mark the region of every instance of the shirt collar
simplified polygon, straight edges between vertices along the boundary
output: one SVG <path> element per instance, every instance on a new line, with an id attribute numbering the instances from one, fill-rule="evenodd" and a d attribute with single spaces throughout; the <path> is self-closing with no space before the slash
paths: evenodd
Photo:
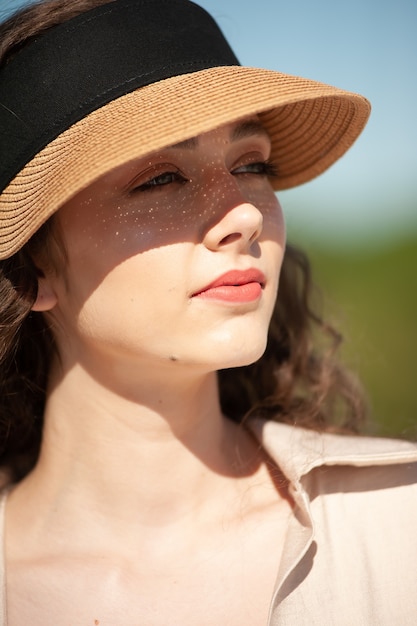
<path id="1" fill-rule="evenodd" d="M 305 475 L 313 469 L 325 465 L 349 465 L 359 467 L 405 463 L 417 461 L 417 444 L 411 442 L 394 439 L 325 433 L 258 418 L 254 418 L 249 421 L 248 425 L 266 451 L 277 464 L 289 480 L 296 483 Z"/>

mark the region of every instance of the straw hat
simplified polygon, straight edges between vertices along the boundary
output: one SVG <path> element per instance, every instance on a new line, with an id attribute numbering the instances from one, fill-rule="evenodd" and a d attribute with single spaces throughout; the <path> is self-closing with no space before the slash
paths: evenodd
<path id="1" fill-rule="evenodd" d="M 361 96 L 310 80 L 271 71 L 241 66 L 212 18 L 200 7 L 187 0 L 114 0 L 50 29 L 20 50 L 0 71 L 0 260 L 9 257 L 25 244 L 38 228 L 68 199 L 95 179 L 118 165 L 249 115 L 257 113 L 272 139 L 272 157 L 280 175 L 273 183 L 277 190 L 299 185 L 321 174 L 352 145 L 366 123 L 370 110 L 369 102 Z"/>

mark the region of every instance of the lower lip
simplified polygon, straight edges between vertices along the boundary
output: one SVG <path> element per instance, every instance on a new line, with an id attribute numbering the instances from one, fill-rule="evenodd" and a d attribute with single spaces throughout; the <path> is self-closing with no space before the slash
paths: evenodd
<path id="1" fill-rule="evenodd" d="M 246 303 L 258 300 L 262 294 L 262 288 L 259 282 L 252 282 L 234 286 L 226 285 L 211 288 L 199 293 L 195 297 L 202 299 L 207 299 L 235 303 Z"/>

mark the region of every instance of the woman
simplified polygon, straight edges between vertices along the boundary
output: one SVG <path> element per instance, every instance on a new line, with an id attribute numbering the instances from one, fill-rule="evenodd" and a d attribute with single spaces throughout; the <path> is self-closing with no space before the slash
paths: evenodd
<path id="1" fill-rule="evenodd" d="M 2 438 L 4 555 L 1 560 L 3 624 L 199 625 L 328 624 L 411 624 L 417 611 L 413 577 L 416 544 L 410 527 L 415 519 L 417 452 L 413 444 L 330 434 L 330 430 L 358 431 L 362 412 L 360 394 L 348 374 L 335 363 L 332 351 L 339 338 L 310 308 L 308 265 L 302 254 L 287 246 L 281 208 L 273 191 L 305 182 L 325 170 L 348 149 L 365 125 L 370 106 L 363 97 L 303 79 L 240 66 L 211 17 L 188 0 L 46 0 L 3 24 L 0 79 L 1 175 L 0 197 Z"/>

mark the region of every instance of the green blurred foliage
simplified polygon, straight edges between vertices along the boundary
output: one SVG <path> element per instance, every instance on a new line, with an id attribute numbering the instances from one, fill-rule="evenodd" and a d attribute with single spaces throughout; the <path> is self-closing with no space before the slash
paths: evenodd
<path id="1" fill-rule="evenodd" d="M 349 366 L 357 372 L 367 392 L 371 410 L 370 433 L 386 436 L 397 436 L 417 439 L 417 234 L 413 233 L 407 239 L 377 246 L 371 244 L 355 249 L 345 245 L 337 249 L 304 242 L 308 239 L 300 235 L 292 236 L 290 231 L 289 239 L 307 251 L 313 264 L 313 276 L 324 297 L 324 313 L 342 332 L 345 338 L 342 349 L 342 356 Z"/>

